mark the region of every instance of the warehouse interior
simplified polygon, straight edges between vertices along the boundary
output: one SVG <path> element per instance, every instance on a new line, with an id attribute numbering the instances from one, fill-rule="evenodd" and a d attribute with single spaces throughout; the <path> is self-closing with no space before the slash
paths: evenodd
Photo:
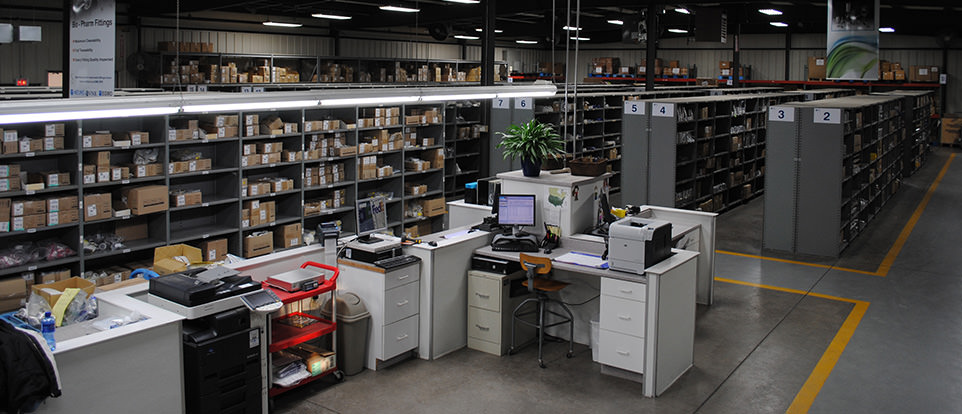
<path id="1" fill-rule="evenodd" d="M 962 4 L 946 0 L 711 1 L 451 0 L 160 0 L 4 0 L 0 10 L 0 321 L 32 336 L 60 380 L 31 404 L 5 403 L 0 412 L 122 411 L 151 405 L 159 412 L 330 413 L 553 412 L 752 413 L 962 411 L 959 315 L 961 223 L 954 210 L 962 197 L 962 92 L 962 35 L 956 23 Z M 558 158 L 534 163 L 541 176 L 529 176 L 525 157 L 502 156 L 515 126 L 548 124 L 560 139 Z M 833 72 L 846 62 L 832 51 L 849 36 L 868 39 L 871 61 L 856 70 Z M 88 73 L 84 56 L 102 41 L 112 70 Z M 174 279 L 221 289 L 198 303 Z M 76 76 L 107 79 L 100 97 L 75 85 Z M 542 277 L 527 254 L 546 258 Z M 3 368 L 3 375 L 41 375 L 34 371 Z M 534 313 L 518 315 L 532 301 Z"/>

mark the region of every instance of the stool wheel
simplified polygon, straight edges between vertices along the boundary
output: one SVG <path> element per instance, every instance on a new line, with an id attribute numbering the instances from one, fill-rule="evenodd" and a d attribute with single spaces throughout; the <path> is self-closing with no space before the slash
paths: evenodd
<path id="1" fill-rule="evenodd" d="M 546 366 L 543 361 L 544 360 L 539 359 L 539 364 L 540 368 L 545 369 L 546 367 Z"/>
<path id="2" fill-rule="evenodd" d="M 574 354 L 572 351 L 570 351 L 566 353 L 566 357 L 570 359 L 571 358 L 573 358 Z"/>

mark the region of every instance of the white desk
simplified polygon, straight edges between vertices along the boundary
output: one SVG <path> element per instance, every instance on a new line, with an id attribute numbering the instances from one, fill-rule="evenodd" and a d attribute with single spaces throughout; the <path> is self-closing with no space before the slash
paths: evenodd
<path id="1" fill-rule="evenodd" d="M 473 231 L 465 234 L 471 227 L 467 226 L 429 235 L 422 238 L 423 243 L 403 247 L 404 252 L 422 258 L 420 293 L 420 333 L 419 358 L 429 360 L 435 359 L 467 346 L 467 272 L 470 268 L 472 253 L 477 249 L 489 244 L 493 234 L 482 231 Z M 436 242 L 437 246 L 429 246 L 430 241 Z"/>
<path id="2" fill-rule="evenodd" d="M 493 215 L 491 206 L 467 203 L 462 199 L 454 201 L 447 202 L 448 220 L 448 228 L 453 229 L 465 226 L 471 226 L 482 222 L 483 218 Z"/>
<path id="3" fill-rule="evenodd" d="M 598 269 L 557 262 L 551 264 L 556 276 L 560 272 L 579 277 L 600 280 L 601 300 L 600 309 L 628 309 L 620 313 L 609 312 L 608 317 L 631 320 L 631 327 L 624 329 L 638 329 L 631 335 L 619 330 L 617 321 L 606 324 L 606 315 L 602 314 L 600 346 L 603 373 L 643 382 L 643 394 L 648 397 L 657 397 L 692 366 L 694 341 L 697 252 L 673 249 L 673 256 L 647 269 L 644 275 L 604 269 Z M 602 244 L 567 238 L 562 240 L 562 247 L 548 255 L 533 253 L 538 256 L 556 257 L 571 251 L 600 253 L 604 248 Z M 477 249 L 476 254 L 517 261 L 518 252 L 497 252 L 488 247 Z M 576 333 L 588 331 L 589 325 L 576 320 Z M 630 298 L 634 303 L 618 304 L 618 296 Z"/>

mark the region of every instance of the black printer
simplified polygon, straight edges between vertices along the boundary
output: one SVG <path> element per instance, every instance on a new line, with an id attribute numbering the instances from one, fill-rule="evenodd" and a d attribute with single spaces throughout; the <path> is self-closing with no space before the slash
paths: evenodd
<path id="1" fill-rule="evenodd" d="M 199 268 L 157 277 L 149 280 L 149 294 L 189 307 L 197 306 L 222 299 L 262 289 L 261 284 L 253 281 L 250 276 L 242 275 L 231 275 L 209 282 L 200 279 L 196 276 L 208 269 Z"/>

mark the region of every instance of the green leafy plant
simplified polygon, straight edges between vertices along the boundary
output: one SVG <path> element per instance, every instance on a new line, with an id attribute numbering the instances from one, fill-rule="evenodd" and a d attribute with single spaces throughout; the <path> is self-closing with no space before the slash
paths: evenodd
<path id="1" fill-rule="evenodd" d="M 539 122 L 535 119 L 520 125 L 514 124 L 510 126 L 503 132 L 497 132 L 503 137 L 496 147 L 502 149 L 504 158 L 513 160 L 516 158 L 537 163 L 548 158 L 557 158 L 564 153 L 564 142 L 555 131 L 553 125 Z"/>

